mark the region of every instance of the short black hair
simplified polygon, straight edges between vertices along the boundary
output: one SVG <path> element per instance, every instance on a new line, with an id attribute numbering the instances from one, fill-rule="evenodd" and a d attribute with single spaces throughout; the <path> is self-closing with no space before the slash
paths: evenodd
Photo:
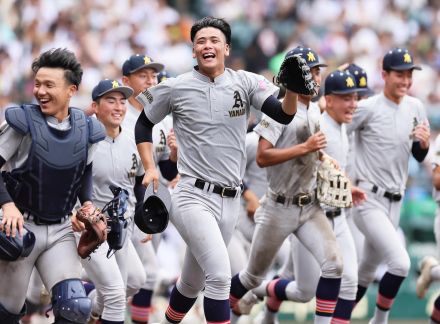
<path id="1" fill-rule="evenodd" d="M 231 30 L 230 26 L 225 20 L 221 18 L 217 18 L 210 16 L 202 18 L 194 23 L 191 29 L 191 40 L 193 43 L 196 33 L 203 28 L 210 27 L 216 28 L 220 30 L 225 36 L 227 45 L 228 44 L 229 46 L 231 42 Z"/>
<path id="2" fill-rule="evenodd" d="M 67 82 L 74 85 L 78 87 L 81 82 L 83 73 L 82 67 L 75 57 L 74 53 L 64 48 L 55 48 L 42 53 L 38 58 L 33 61 L 32 66 L 32 71 L 36 74 L 40 68 L 44 67 L 55 68 L 60 68 L 65 70 L 64 76 Z"/>

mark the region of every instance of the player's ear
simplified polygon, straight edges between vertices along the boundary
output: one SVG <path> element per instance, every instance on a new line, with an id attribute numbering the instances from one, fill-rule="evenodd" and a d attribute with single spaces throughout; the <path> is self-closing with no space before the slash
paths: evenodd
<path id="1" fill-rule="evenodd" d="M 230 54 L 230 44 L 226 44 L 225 47 L 225 56 L 229 56 Z"/>
<path id="2" fill-rule="evenodd" d="M 129 85 L 129 80 L 127 76 L 122 76 L 122 81 L 123 85 Z"/>
<path id="3" fill-rule="evenodd" d="M 195 58 L 196 58 L 196 56 L 194 46 L 192 48 L 192 57 Z"/>

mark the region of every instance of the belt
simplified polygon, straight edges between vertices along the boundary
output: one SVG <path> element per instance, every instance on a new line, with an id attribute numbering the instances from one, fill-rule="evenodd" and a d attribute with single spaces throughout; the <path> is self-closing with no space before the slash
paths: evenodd
<path id="1" fill-rule="evenodd" d="M 326 211 L 326 216 L 329 218 L 334 218 L 340 216 L 342 211 L 340 210 L 342 209 L 338 208 L 337 209 Z"/>
<path id="2" fill-rule="evenodd" d="M 369 184 L 370 187 L 369 190 L 374 193 L 377 193 L 390 200 L 391 201 L 399 202 L 402 198 L 402 194 L 399 192 L 389 192 L 385 190 L 380 188 L 376 185 L 362 180 L 358 180 L 357 182 L 358 186 L 360 183 L 365 183 Z"/>
<path id="3" fill-rule="evenodd" d="M 313 195 L 309 193 L 299 193 L 291 198 L 280 195 L 270 194 L 269 196 L 276 202 L 284 205 L 285 204 L 290 205 L 288 204 L 293 204 L 299 207 L 301 207 L 310 204 L 313 200 Z"/>
<path id="4" fill-rule="evenodd" d="M 211 186 L 213 186 L 212 192 L 218 194 L 222 197 L 228 197 L 233 198 L 237 197 L 240 192 L 241 194 L 241 189 L 242 188 L 238 189 L 234 187 L 223 187 L 216 185 L 214 185 L 210 183 L 200 179 L 196 179 L 194 186 L 202 190 L 206 189 L 205 188 L 205 185 L 208 184 L 208 188 L 205 190 L 209 191 Z"/>
<path id="5" fill-rule="evenodd" d="M 58 219 L 51 220 L 43 219 L 26 211 L 25 211 L 21 213 L 23 214 L 23 216 L 28 220 L 29 220 L 33 221 L 35 225 L 47 225 L 60 224 L 64 222 L 70 215 L 67 215 L 62 217 Z"/>

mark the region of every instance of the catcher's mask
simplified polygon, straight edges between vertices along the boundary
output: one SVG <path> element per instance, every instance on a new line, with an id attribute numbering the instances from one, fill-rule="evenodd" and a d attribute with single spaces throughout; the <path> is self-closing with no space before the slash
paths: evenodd
<path id="1" fill-rule="evenodd" d="M 134 220 L 139 229 L 145 233 L 150 234 L 160 233 L 164 231 L 168 225 L 171 200 L 170 194 L 167 188 L 160 183 L 158 187 L 157 193 L 153 193 L 153 184 L 151 183 L 147 188 L 144 196 L 144 200 L 143 204 L 138 206 L 136 209 Z"/>
<path id="2" fill-rule="evenodd" d="M 20 237 L 18 233 L 15 237 L 6 236 L 5 232 L 1 231 L 0 234 L 0 259 L 7 261 L 15 261 L 21 257 L 27 257 L 31 252 L 34 246 L 35 242 L 35 237 L 34 233 L 24 228 L 23 231 L 23 236 Z"/>

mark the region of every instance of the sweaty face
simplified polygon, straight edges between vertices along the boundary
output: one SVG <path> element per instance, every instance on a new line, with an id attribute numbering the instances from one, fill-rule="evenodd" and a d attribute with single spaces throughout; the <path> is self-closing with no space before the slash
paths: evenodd
<path id="1" fill-rule="evenodd" d="M 113 91 L 106 94 L 99 99 L 98 102 L 94 102 L 96 114 L 99 120 L 103 123 L 106 128 L 118 128 L 121 124 L 126 113 L 126 100 L 124 95 L 120 92 L 116 91 Z"/>
<path id="2" fill-rule="evenodd" d="M 57 118 L 60 121 L 67 117 L 69 104 L 71 96 L 76 92 L 77 87 L 68 83 L 64 76 L 64 70 L 60 68 L 54 68 L 42 67 L 37 72 L 34 79 L 34 83 L 33 94 L 39 104 L 43 114 Z"/>
<path id="3" fill-rule="evenodd" d="M 353 114 L 357 106 L 357 93 L 352 93 L 350 94 L 345 94 L 341 95 L 333 94 L 326 96 L 326 110 L 333 119 L 340 124 L 345 123 L 352 123 Z"/>
<path id="4" fill-rule="evenodd" d="M 130 86 L 134 91 L 134 97 L 145 90 L 153 86 L 157 85 L 157 74 L 156 70 L 149 68 L 143 68 L 123 78 L 124 84 Z"/>
<path id="5" fill-rule="evenodd" d="M 413 70 L 406 70 L 404 71 L 383 71 L 382 76 L 385 83 L 384 88 L 384 93 L 387 98 L 396 103 L 399 103 L 402 99 L 407 93 L 412 84 L 412 76 Z"/>
<path id="6" fill-rule="evenodd" d="M 207 27 L 199 30 L 194 37 L 193 50 L 193 57 L 196 58 L 199 68 L 199 72 L 211 78 L 214 78 L 223 73 L 225 68 L 225 57 L 229 56 L 229 46 L 226 42 L 226 38 L 222 31 L 213 27 Z"/>

